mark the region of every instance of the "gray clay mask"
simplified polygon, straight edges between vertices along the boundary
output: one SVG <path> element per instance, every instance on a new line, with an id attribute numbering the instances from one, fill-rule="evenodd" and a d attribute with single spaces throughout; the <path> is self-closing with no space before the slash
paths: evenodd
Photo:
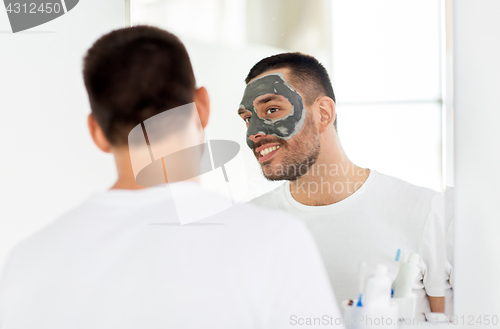
<path id="1" fill-rule="evenodd" d="M 283 73 L 272 73 L 254 80 L 248 84 L 245 90 L 240 106 L 240 109 L 248 110 L 252 114 L 249 120 L 249 124 L 247 132 L 247 144 L 252 150 L 254 147 L 254 142 L 248 137 L 258 134 L 275 136 L 287 140 L 292 137 L 301 130 L 304 124 L 306 114 L 301 96 L 291 86 L 284 78 Z M 291 111 L 284 117 L 276 119 L 263 119 L 258 116 L 253 104 L 255 99 L 265 94 L 271 94 L 280 95 L 286 98 L 292 105 Z"/>

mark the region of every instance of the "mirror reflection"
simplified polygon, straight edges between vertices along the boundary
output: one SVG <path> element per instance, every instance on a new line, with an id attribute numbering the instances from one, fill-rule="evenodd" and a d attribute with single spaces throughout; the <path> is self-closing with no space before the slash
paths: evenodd
<path id="1" fill-rule="evenodd" d="M 356 302 L 360 294 L 360 276 L 373 277 L 379 263 L 386 267 L 378 270 L 387 275 L 397 296 L 407 296 L 397 289 L 397 276 L 415 266 L 411 291 L 416 297 L 415 316 L 423 321 L 432 312 L 453 315 L 452 290 L 449 280 L 452 269 L 452 227 L 451 223 L 452 177 L 450 53 L 450 27 L 446 20 L 447 10 L 442 2 L 422 1 L 412 3 L 360 1 L 288 0 L 212 1 L 156 1 L 136 0 L 131 2 L 132 23 L 160 26 L 178 35 L 185 44 L 192 60 L 198 85 L 208 87 L 214 109 L 206 133 L 209 138 L 231 139 L 242 145 L 243 166 L 239 171 L 247 180 L 234 187 L 245 192 L 247 201 L 265 207 L 282 210 L 302 219 L 311 232 L 320 250 L 338 302 Z M 277 84 L 288 88 L 273 88 Z"/>

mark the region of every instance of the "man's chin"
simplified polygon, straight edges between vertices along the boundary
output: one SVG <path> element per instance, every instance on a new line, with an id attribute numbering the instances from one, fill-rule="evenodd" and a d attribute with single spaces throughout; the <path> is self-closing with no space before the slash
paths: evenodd
<path id="1" fill-rule="evenodd" d="M 277 172 L 279 166 L 275 164 L 272 163 L 273 158 L 271 160 L 261 163 L 261 169 L 263 174 L 266 179 L 271 181 L 282 180 L 281 175 Z"/>
<path id="2" fill-rule="evenodd" d="M 263 176 L 269 181 L 283 181 L 287 180 L 290 181 L 297 180 L 299 177 L 296 175 L 275 174 L 274 173 L 268 174 L 267 174 L 263 172 Z"/>
<path id="3" fill-rule="evenodd" d="M 268 172 L 273 173 L 280 170 L 283 170 L 283 165 L 279 160 L 279 159 L 272 158 L 264 162 L 260 162 L 261 168 L 264 173 L 264 171 Z"/>
<path id="4" fill-rule="evenodd" d="M 290 179 L 289 175 L 285 172 L 284 173 L 284 168 L 282 164 L 278 161 L 275 161 L 278 163 L 273 163 L 273 159 L 272 159 L 267 162 L 261 163 L 261 167 L 263 175 L 267 180 L 272 181 L 277 181 L 290 180 Z M 291 178 L 295 180 L 295 177 Z"/>

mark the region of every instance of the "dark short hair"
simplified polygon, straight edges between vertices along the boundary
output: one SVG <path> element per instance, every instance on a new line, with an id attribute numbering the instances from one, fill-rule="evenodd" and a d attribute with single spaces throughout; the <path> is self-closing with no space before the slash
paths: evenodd
<path id="1" fill-rule="evenodd" d="M 187 52 L 181 41 L 174 35 L 159 28 L 148 26 L 135 26 L 113 31 L 98 39 L 88 51 L 84 59 L 83 75 L 85 84 L 89 97 L 92 113 L 111 145 L 117 146 L 126 144 L 130 130 L 138 124 L 151 117 L 166 110 L 193 102 L 196 83 L 191 63 Z"/>
<path id="2" fill-rule="evenodd" d="M 306 105 L 311 105 L 318 97 L 325 96 L 329 96 L 335 103 L 335 97 L 330 78 L 325 68 L 315 57 L 297 52 L 289 52 L 275 55 L 265 58 L 260 61 L 252 67 L 245 80 L 247 84 L 256 77 L 268 71 L 285 68 L 290 70 L 292 81 L 289 81 L 303 94 Z M 337 129 L 337 117 L 334 123 L 335 129 Z"/>

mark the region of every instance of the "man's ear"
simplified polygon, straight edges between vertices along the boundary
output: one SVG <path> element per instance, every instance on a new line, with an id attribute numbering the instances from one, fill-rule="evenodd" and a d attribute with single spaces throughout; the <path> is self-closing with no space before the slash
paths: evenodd
<path id="1" fill-rule="evenodd" d="M 200 120 L 200 122 L 203 128 L 207 126 L 209 118 L 210 112 L 210 101 L 209 97 L 208 92 L 205 87 L 201 87 L 195 90 L 195 92 L 194 99 Z"/>
<path id="2" fill-rule="evenodd" d="M 111 152 L 111 147 L 101 128 L 95 119 L 92 114 L 89 114 L 88 119 L 88 126 L 90 134 L 95 144 L 98 148 L 104 152 L 109 153 Z"/>
<path id="3" fill-rule="evenodd" d="M 326 96 L 322 96 L 316 100 L 319 107 L 319 119 L 320 117 L 319 123 L 320 133 L 322 133 L 332 126 L 336 118 L 336 112 L 335 103 L 330 97 Z"/>

